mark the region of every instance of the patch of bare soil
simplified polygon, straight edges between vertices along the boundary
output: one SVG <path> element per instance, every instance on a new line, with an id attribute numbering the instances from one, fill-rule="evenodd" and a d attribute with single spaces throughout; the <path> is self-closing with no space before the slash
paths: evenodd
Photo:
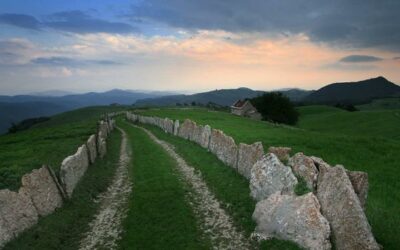
<path id="1" fill-rule="evenodd" d="M 101 205 L 98 213 L 90 224 L 90 229 L 83 238 L 80 244 L 80 249 L 117 249 L 117 241 L 120 239 L 122 231 L 122 220 L 126 217 L 128 208 L 127 207 L 128 199 L 132 189 L 132 184 L 129 176 L 128 167 L 131 159 L 126 132 L 118 128 L 122 134 L 121 146 L 119 164 L 112 182 L 106 191 L 97 197 L 97 200 Z"/>
<path id="2" fill-rule="evenodd" d="M 212 244 L 214 249 L 250 249 L 251 247 L 249 240 L 244 237 L 243 233 L 238 230 L 233 224 L 232 218 L 225 212 L 220 203 L 209 189 L 207 185 L 202 178 L 200 173 L 186 163 L 185 160 L 174 151 L 173 146 L 159 139 L 149 131 L 141 127 L 139 127 L 147 133 L 153 141 L 160 145 L 166 150 L 168 154 L 176 160 L 178 170 L 184 181 L 190 188 L 188 196 L 190 203 L 195 214 L 200 223 L 200 226 L 206 236 L 210 238 Z"/>

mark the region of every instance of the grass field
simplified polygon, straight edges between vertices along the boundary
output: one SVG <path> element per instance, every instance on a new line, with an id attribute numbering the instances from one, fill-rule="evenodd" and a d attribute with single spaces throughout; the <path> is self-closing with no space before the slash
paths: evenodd
<path id="1" fill-rule="evenodd" d="M 122 239 L 119 243 L 121 249 L 210 249 L 209 243 L 202 235 L 197 224 L 196 219 L 187 201 L 185 194 L 187 189 L 179 179 L 175 166 L 176 162 L 158 145 L 153 142 L 146 133 L 140 129 L 132 127 L 129 123 L 119 120 L 119 124 L 127 133 L 132 146 L 133 159 L 131 171 L 131 176 L 133 183 L 133 192 L 130 200 L 128 216 L 125 221 L 124 226 L 124 233 Z"/>
<path id="2" fill-rule="evenodd" d="M 14 190 L 18 189 L 22 175 L 36 168 L 40 168 L 44 163 L 50 166 L 57 172 L 63 159 L 67 156 L 75 153 L 78 147 L 86 141 L 90 135 L 96 132 L 97 122 L 102 114 L 123 109 L 123 107 L 92 107 L 75 110 L 54 116 L 48 121 L 36 125 L 30 129 L 13 134 L 1 135 L 0 138 L 0 189 L 7 188 Z"/>
<path id="3" fill-rule="evenodd" d="M 107 154 L 105 157 L 89 167 L 85 175 L 79 183 L 74 191 L 72 199 L 64 203 L 63 207 L 57 210 L 52 214 L 46 217 L 40 218 L 39 223 L 26 231 L 6 245 L 5 250 L 30 250 L 34 249 L 41 250 L 67 249 L 74 250 L 79 248 L 79 243 L 82 236 L 89 228 L 88 224 L 93 218 L 100 204 L 95 202 L 93 199 L 106 190 L 113 176 L 119 157 L 121 139 L 121 135 L 118 131 L 114 131 L 108 139 Z"/>
<path id="4" fill-rule="evenodd" d="M 281 126 L 234 116 L 228 113 L 209 111 L 202 109 L 163 109 L 145 110 L 141 114 L 159 116 L 182 120 L 189 118 L 203 125 L 208 124 L 215 128 L 221 129 L 233 137 L 238 142 L 252 143 L 256 141 L 261 141 L 266 149 L 270 146 L 291 146 L 294 152 L 303 152 L 308 155 L 320 156 L 331 164 L 342 164 L 348 169 L 368 172 L 370 185 L 367 207 L 367 216 L 372 227 L 373 232 L 379 243 L 383 245 L 385 249 L 398 249 L 400 242 L 398 235 L 400 235 L 400 196 L 400 184 L 399 180 L 400 176 L 399 164 L 396 160 L 400 151 L 399 133 L 396 129 L 400 123 L 386 111 L 378 112 L 360 112 L 348 113 L 344 111 L 337 111 L 331 108 L 327 110 L 322 107 L 306 107 L 301 110 L 302 115 L 300 120 L 299 127 L 293 127 Z M 323 117 L 333 112 L 338 114 L 337 122 L 342 124 L 340 128 L 323 129 L 324 125 L 334 121 L 334 117 L 317 119 L 319 115 Z M 379 124 L 383 116 L 390 121 L 387 126 L 370 128 L 371 132 L 367 133 L 359 131 L 369 131 L 367 127 L 373 124 Z M 307 120 L 313 118 L 316 124 L 314 129 L 308 127 Z M 362 119 L 371 121 L 373 123 L 359 123 Z"/>
<path id="5" fill-rule="evenodd" d="M 396 109 L 400 109 L 400 97 L 396 97 L 398 98 L 390 98 L 378 99 L 374 100 L 370 103 L 356 106 L 357 109 L 362 110 L 379 110 Z"/>

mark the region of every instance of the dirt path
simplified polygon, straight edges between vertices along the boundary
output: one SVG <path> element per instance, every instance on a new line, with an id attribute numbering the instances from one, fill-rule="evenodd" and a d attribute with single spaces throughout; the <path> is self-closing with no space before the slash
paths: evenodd
<path id="1" fill-rule="evenodd" d="M 221 205 L 212 193 L 202 178 L 200 173 L 195 171 L 195 169 L 187 164 L 184 159 L 177 154 L 174 150 L 173 147 L 164 141 L 158 139 L 154 134 L 142 127 L 138 127 L 145 131 L 153 141 L 160 145 L 166 150 L 168 154 L 176 160 L 178 169 L 185 183 L 190 186 L 190 190 L 188 197 L 193 210 L 201 225 L 201 227 L 204 232 L 210 239 L 214 249 L 250 249 L 250 243 L 243 235 L 233 224 L 233 220 L 221 207 Z"/>
<path id="2" fill-rule="evenodd" d="M 132 184 L 129 177 L 128 168 L 131 157 L 130 148 L 129 150 L 127 135 L 121 128 L 116 128 L 122 133 L 122 137 L 120 155 L 119 164 L 112 182 L 108 189 L 97 198 L 101 205 L 98 213 L 90 224 L 90 229 L 80 243 L 80 249 L 116 249 L 117 247 L 116 243 L 122 232 L 122 222 L 127 214 L 127 202 L 132 189 Z"/>

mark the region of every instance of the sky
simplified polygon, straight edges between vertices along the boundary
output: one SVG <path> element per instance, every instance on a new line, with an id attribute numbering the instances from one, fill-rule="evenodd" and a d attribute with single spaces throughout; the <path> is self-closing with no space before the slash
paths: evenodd
<path id="1" fill-rule="evenodd" d="M 400 0 L 285 0 L 121 0 L 0 0 L 0 94 L 17 94 L 53 90 L 63 90 L 75 92 L 104 91 L 116 88 L 120 89 L 195 92 L 215 89 L 245 87 L 261 90 L 271 90 L 285 88 L 317 89 L 332 82 L 355 81 L 381 76 L 400 84 Z"/>

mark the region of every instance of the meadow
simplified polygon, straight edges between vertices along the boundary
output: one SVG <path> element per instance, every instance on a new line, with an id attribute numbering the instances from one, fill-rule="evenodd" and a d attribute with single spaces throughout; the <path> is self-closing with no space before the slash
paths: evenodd
<path id="1" fill-rule="evenodd" d="M 20 185 L 20 180 L 23 175 L 34 169 L 39 168 L 43 165 L 49 165 L 57 173 L 63 159 L 67 156 L 75 153 L 78 147 L 84 143 L 90 135 L 96 133 L 97 122 L 102 114 L 123 109 L 123 107 L 89 107 L 68 112 L 53 116 L 50 120 L 35 125 L 30 129 L 12 134 L 0 135 L 0 189 L 7 188 L 13 190 L 17 190 Z"/>
<path id="2" fill-rule="evenodd" d="M 369 175 L 369 194 L 366 213 L 377 241 L 387 249 L 396 249 L 400 244 L 400 239 L 396 236 L 400 235 L 400 195 L 398 191 L 400 187 L 399 179 L 400 175 L 399 165 L 396 160 L 400 151 L 400 141 L 398 127 L 400 123 L 399 110 L 383 111 L 348 112 L 329 107 L 317 106 L 300 108 L 300 121 L 297 127 L 286 126 L 257 121 L 235 116 L 224 112 L 210 111 L 203 109 L 154 109 L 140 111 L 144 115 L 151 115 L 182 120 L 187 118 L 191 119 L 202 125 L 208 124 L 214 128 L 221 129 L 234 138 L 237 143 L 241 142 L 250 143 L 261 141 L 266 149 L 270 146 L 287 146 L 292 148 L 294 152 L 303 152 L 308 155 L 313 155 L 321 157 L 332 165 L 341 164 L 351 170 L 366 171 Z"/>

